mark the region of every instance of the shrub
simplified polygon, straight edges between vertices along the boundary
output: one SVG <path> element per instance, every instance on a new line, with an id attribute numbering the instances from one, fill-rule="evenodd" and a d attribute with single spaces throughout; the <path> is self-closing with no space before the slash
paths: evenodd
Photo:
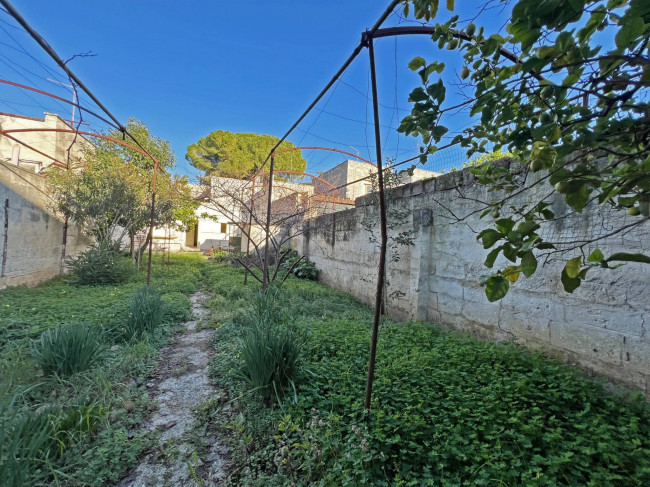
<path id="1" fill-rule="evenodd" d="M 314 263 L 306 259 L 303 259 L 291 270 L 292 274 L 301 279 L 317 280 L 318 275 L 318 271 Z M 288 271 L 300 258 L 299 254 L 294 250 L 290 250 L 287 254 L 281 266 Z"/>
<path id="2" fill-rule="evenodd" d="M 100 244 L 91 247 L 79 253 L 77 257 L 73 259 L 68 259 L 67 263 L 73 277 L 72 282 L 76 284 L 85 285 L 99 285 L 118 284 L 126 281 L 135 273 L 135 268 L 129 259 L 120 254 L 119 249 L 115 246 Z"/>
<path id="3" fill-rule="evenodd" d="M 55 375 L 61 377 L 68 377 L 76 373 L 86 371 L 98 362 L 104 354 L 103 333 L 99 327 L 86 324 L 62 326 L 44 331 L 38 340 L 32 342 L 32 354 L 45 375 Z"/>
<path id="4" fill-rule="evenodd" d="M 276 288 L 271 287 L 266 290 L 261 290 L 254 300 L 252 310 L 244 316 L 244 320 L 250 323 L 242 341 L 241 353 L 243 360 L 243 365 L 239 374 L 251 387 L 261 391 L 265 396 L 281 395 L 288 386 L 294 384 L 300 369 L 300 353 L 302 338 L 297 331 L 287 326 L 285 316 L 277 300 L 278 292 Z"/>
<path id="5" fill-rule="evenodd" d="M 129 301 L 127 312 L 129 312 L 125 323 L 124 332 L 124 336 L 127 340 L 140 338 L 147 332 L 152 332 L 161 324 L 163 317 L 163 305 L 160 293 L 153 286 L 143 286 L 137 290 L 133 297 Z"/>

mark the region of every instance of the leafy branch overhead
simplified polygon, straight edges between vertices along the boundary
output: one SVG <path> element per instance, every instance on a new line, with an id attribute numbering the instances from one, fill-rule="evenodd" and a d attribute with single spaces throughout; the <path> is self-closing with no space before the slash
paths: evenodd
<path id="1" fill-rule="evenodd" d="M 563 254 L 567 260 L 561 278 L 565 291 L 574 292 L 592 267 L 613 268 L 625 262 L 650 263 L 650 257 L 634 253 L 616 253 L 607 257 L 597 247 L 598 241 L 647 224 L 650 213 L 650 50 L 650 2 L 646 1 L 520 0 L 515 3 L 501 1 L 503 11 L 509 14 L 505 33 L 491 33 L 475 23 L 460 23 L 458 15 L 435 25 L 432 40 L 440 48 L 462 52 L 462 65 L 454 78 L 454 86 L 462 91 L 464 101 L 453 105 L 447 101 L 448 82 L 443 79 L 445 64 L 416 56 L 408 67 L 419 74 L 422 85 L 411 92 L 409 100 L 413 103 L 411 113 L 401 121 L 399 132 L 422 139 L 421 160 L 441 148 L 441 139 L 448 131 L 445 115 L 465 110 L 474 122 L 450 142 L 467 148 L 469 155 L 505 149 L 517 158 L 521 165 L 485 164 L 472 170 L 478 183 L 488 186 L 493 196 L 480 217 L 492 220 L 489 227 L 477 236 L 485 249 L 491 249 L 484 264 L 491 270 L 500 255 L 511 263 L 483 278 L 489 301 L 503 298 L 522 273 L 527 278 L 536 272 L 541 258 Z M 588 206 L 603 206 L 624 216 L 611 232 L 572 242 L 550 242 L 544 239 L 540 227 L 559 218 L 554 201 L 564 201 L 569 212 L 580 213 Z M 439 17 L 438 2 L 414 0 L 404 3 L 404 11 L 426 21 Z M 453 10 L 453 2 L 447 2 L 448 9 Z"/>

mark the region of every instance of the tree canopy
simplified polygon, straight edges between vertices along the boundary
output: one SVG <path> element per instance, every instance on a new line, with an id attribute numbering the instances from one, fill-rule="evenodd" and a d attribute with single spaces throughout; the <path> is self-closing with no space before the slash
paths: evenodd
<path id="1" fill-rule="evenodd" d="M 451 142 L 468 148 L 468 155 L 504 148 L 519 159 L 530 177 L 521 178 L 503 166 L 487 164 L 472 170 L 480 182 L 495 190 L 482 215 L 491 225 L 477 236 L 485 249 L 491 249 L 484 264 L 491 269 L 500 254 L 511 263 L 485 277 L 487 299 L 500 300 L 521 274 L 527 277 L 536 272 L 538 260 L 552 254 L 565 256 L 566 262 L 561 278 L 565 291 L 573 292 L 592 267 L 611 268 L 618 262 L 650 263 L 649 256 L 622 252 L 606 255 L 597 247 L 598 241 L 649 222 L 650 182 L 650 3 L 646 0 L 549 0 L 520 0 L 512 3 L 502 0 L 504 12 L 509 13 L 505 32 L 489 33 L 477 23 L 489 8 L 477 9 L 477 18 L 461 22 L 457 16 L 435 25 L 432 39 L 439 49 L 456 50 L 463 58 L 452 84 L 464 93 L 461 103 L 445 103 L 449 82 L 442 81 L 445 64 L 416 57 L 408 65 L 420 75 L 422 86 L 411 91 L 412 112 L 401 121 L 399 132 L 423 139 L 422 159 L 435 152 L 447 131 L 446 115 L 465 108 L 474 122 Z M 607 233 L 560 245 L 544 240 L 539 227 L 557 217 L 549 206 L 556 198 L 563 199 L 574 214 L 589 206 L 606 205 L 613 211 L 628 212 L 628 219 Z M 438 16 L 438 1 L 412 0 L 403 2 L 405 13 L 413 12 L 416 18 L 428 21 Z M 533 186 L 548 185 L 547 196 L 529 198 L 525 204 L 514 205 L 514 196 L 533 193 Z M 447 7 L 453 11 L 454 1 L 447 1 Z"/>
<path id="2" fill-rule="evenodd" d="M 49 174 L 56 210 L 77 223 L 100 242 L 105 244 L 120 243 L 125 235 L 133 235 L 147 228 L 150 221 L 151 198 L 153 175 L 153 161 L 149 157 L 112 141 L 96 138 L 94 148 L 86 153 L 82 167 L 78 170 L 70 171 L 61 168 L 55 169 Z M 129 119 L 126 127 L 138 140 L 148 152 L 158 159 L 160 169 L 157 175 L 157 195 L 154 222 L 156 226 L 173 225 L 185 226 L 196 218 L 194 212 L 198 204 L 192 197 L 185 177 L 170 174 L 175 162 L 175 158 L 168 142 L 152 135 L 144 124 L 134 119 Z M 121 140 L 121 133 L 111 130 L 107 135 Z"/>
<path id="3" fill-rule="evenodd" d="M 277 137 L 253 133 L 234 133 L 218 129 L 187 148 L 186 160 L 198 169 L 209 175 L 234 178 L 244 178 L 249 176 L 261 167 L 271 150 L 279 140 Z M 275 155 L 275 169 L 280 170 L 289 170 L 304 172 L 307 164 L 300 151 L 290 151 Z M 284 140 L 277 150 L 294 148 L 296 145 Z"/>

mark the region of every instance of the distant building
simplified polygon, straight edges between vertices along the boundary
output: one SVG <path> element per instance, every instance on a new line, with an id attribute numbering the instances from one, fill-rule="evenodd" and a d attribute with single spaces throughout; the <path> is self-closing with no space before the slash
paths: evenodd
<path id="1" fill-rule="evenodd" d="M 377 171 L 376 166 L 368 163 L 355 160 L 347 160 L 320 175 L 321 181 L 315 179 L 316 191 L 318 194 L 335 196 L 335 197 L 353 201 L 359 197 L 372 192 L 372 182 L 366 178 Z M 400 180 L 402 184 L 406 184 L 420 180 L 439 176 L 440 173 L 414 168 L 411 175 L 405 172 L 400 174 Z M 332 190 L 330 185 L 338 189 Z"/>
<path id="2" fill-rule="evenodd" d="M 67 165 L 68 161 L 68 149 L 70 152 L 70 162 L 73 167 L 79 163 L 87 150 L 92 150 L 92 144 L 83 136 L 67 132 L 58 132 L 54 130 L 73 130 L 70 124 L 55 114 L 45 113 L 43 119 L 4 113 L 0 113 L 0 131 L 5 131 L 31 129 L 39 129 L 39 131 L 21 132 L 9 132 L 5 134 L 0 134 L 0 160 L 4 161 L 32 172 L 39 173 L 50 166 L 58 164 Z"/>

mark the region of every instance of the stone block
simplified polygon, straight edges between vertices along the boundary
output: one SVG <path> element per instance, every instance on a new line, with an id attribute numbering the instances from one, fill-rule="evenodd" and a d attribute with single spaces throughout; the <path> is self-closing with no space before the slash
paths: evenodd
<path id="1" fill-rule="evenodd" d="M 501 306 L 501 302 L 488 302 L 483 288 L 476 288 L 466 284 L 463 288 L 462 315 L 467 319 L 476 323 L 489 327 L 494 327 L 498 325 L 499 319 L 499 311 Z"/>
<path id="2" fill-rule="evenodd" d="M 552 346 L 574 352 L 587 361 L 621 365 L 622 361 L 623 335 L 617 332 L 604 329 L 584 326 L 578 326 L 564 322 L 551 323 L 551 342 Z M 570 314 L 572 310 L 567 310 L 566 315 Z"/>
<path id="3" fill-rule="evenodd" d="M 509 294 L 503 301 L 499 314 L 499 327 L 506 332 L 513 335 L 518 342 L 525 344 L 531 339 L 537 342 L 550 343 L 550 332 L 551 322 L 564 322 L 564 306 L 561 302 L 528 295 L 511 290 Z"/>
<path id="4" fill-rule="evenodd" d="M 594 302 L 590 303 L 585 302 L 573 307 L 579 308 L 579 312 L 575 312 L 567 311 L 565 318 L 566 324 L 578 328 L 585 325 L 592 327 L 602 328 L 619 332 L 629 336 L 641 337 L 644 329 L 643 324 L 643 316 L 642 312 L 625 309 L 602 306 Z"/>
<path id="5" fill-rule="evenodd" d="M 623 349 L 622 361 L 624 368 L 638 371 L 646 375 L 650 375 L 650 341 L 634 337 L 628 337 L 626 336 L 623 342 Z"/>

